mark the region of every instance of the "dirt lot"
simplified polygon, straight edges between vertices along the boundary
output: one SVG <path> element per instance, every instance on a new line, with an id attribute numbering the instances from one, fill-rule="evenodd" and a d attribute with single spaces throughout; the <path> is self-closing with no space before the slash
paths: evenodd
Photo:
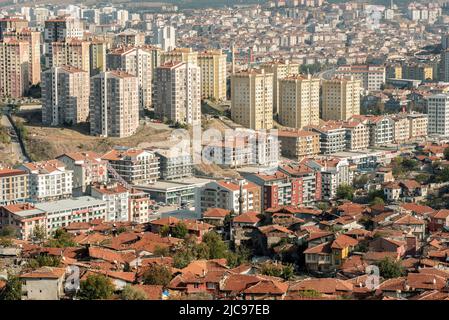
<path id="1" fill-rule="evenodd" d="M 95 151 L 100 153 L 105 152 L 116 146 L 137 146 L 142 143 L 150 141 L 162 141 L 166 140 L 172 130 L 156 128 L 151 125 L 152 124 L 141 126 L 136 134 L 128 138 L 103 138 L 88 135 L 88 125 L 81 125 L 68 128 L 52 127 L 45 127 L 41 125 L 41 117 L 40 112 L 22 112 L 15 117 L 15 121 L 24 121 L 25 127 L 27 132 L 26 137 L 26 147 L 33 160 L 44 160 L 53 158 L 66 152 L 85 151 Z"/>

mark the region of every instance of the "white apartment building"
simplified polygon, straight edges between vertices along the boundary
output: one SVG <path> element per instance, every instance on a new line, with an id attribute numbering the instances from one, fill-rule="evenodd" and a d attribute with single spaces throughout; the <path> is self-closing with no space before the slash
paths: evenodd
<path id="1" fill-rule="evenodd" d="M 282 125 L 294 128 L 301 129 L 306 126 L 319 124 L 320 96 L 320 79 L 317 78 L 313 78 L 309 75 L 306 77 L 298 75 L 293 76 L 289 76 L 279 81 L 279 120 Z"/>
<path id="2" fill-rule="evenodd" d="M 428 129 L 428 134 L 449 135 L 449 94 L 437 94 L 431 96 L 427 98 Z"/>
<path id="3" fill-rule="evenodd" d="M 140 149 L 127 148 L 121 149 L 117 148 L 103 155 L 101 158 L 109 163 L 112 168 L 128 183 L 134 185 L 146 185 L 155 183 L 159 176 L 159 160 L 154 152 Z"/>
<path id="4" fill-rule="evenodd" d="M 124 71 L 132 75 L 137 77 L 138 81 L 139 99 L 139 106 L 140 110 L 151 107 L 152 103 L 152 77 L 153 73 L 152 66 L 152 53 L 144 48 L 126 47 L 122 47 L 111 51 L 107 55 L 107 66 L 108 70 L 119 70 Z"/>
<path id="5" fill-rule="evenodd" d="M 136 77 L 121 71 L 107 71 L 99 74 L 91 78 L 90 116 L 90 122 L 91 134 L 106 137 L 128 137 L 132 135 L 136 132 L 139 125 L 139 105 L 138 82 Z"/>
<path id="6" fill-rule="evenodd" d="M 91 195 L 92 197 L 106 202 L 107 211 L 106 216 L 106 221 L 129 221 L 129 198 L 130 194 L 129 190 L 119 184 L 116 183 L 112 184 L 95 184 L 91 186 Z"/>
<path id="7" fill-rule="evenodd" d="M 323 200 L 330 200 L 335 198 L 338 187 L 343 184 L 352 185 L 353 179 L 353 172 L 347 160 L 335 158 L 336 159 L 320 159 L 308 160 L 306 164 L 309 167 L 313 170 L 321 173 L 321 184 L 322 190 L 321 195 Z"/>
<path id="8" fill-rule="evenodd" d="M 170 51 L 176 48 L 176 31 L 174 27 L 172 26 L 165 26 L 163 27 L 158 29 L 157 32 L 157 44 L 165 51 Z"/>
<path id="9" fill-rule="evenodd" d="M 64 125 L 73 125 L 87 121 L 89 114 L 89 106 L 90 80 L 88 72 L 72 67 L 66 66 L 61 67 L 54 67 L 42 73 L 42 123 L 45 125 L 57 126 Z"/>
<path id="10" fill-rule="evenodd" d="M 195 207 L 198 212 L 203 212 L 210 208 L 220 208 L 234 211 L 238 215 L 240 207 L 239 198 L 241 189 L 242 201 L 242 212 L 255 211 L 260 212 L 260 187 L 244 179 L 238 181 L 234 180 L 228 180 L 212 181 L 200 188 Z"/>
<path id="11" fill-rule="evenodd" d="M 168 62 L 155 69 L 156 71 L 154 86 L 154 110 L 156 117 L 176 123 L 196 125 L 201 123 L 201 68 L 190 63 L 178 62 Z"/>
<path id="12" fill-rule="evenodd" d="M 38 202 L 55 200 L 72 197 L 73 175 L 73 171 L 69 170 L 66 170 L 65 166 L 61 161 L 55 160 L 48 160 L 50 161 L 34 162 L 22 164 L 19 168 L 25 171 L 29 174 L 29 194 L 31 199 Z"/>

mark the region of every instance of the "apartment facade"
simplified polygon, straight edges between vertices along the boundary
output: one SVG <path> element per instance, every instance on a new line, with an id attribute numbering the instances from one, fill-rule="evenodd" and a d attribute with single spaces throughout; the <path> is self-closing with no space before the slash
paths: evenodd
<path id="1" fill-rule="evenodd" d="M 280 99 L 279 90 L 279 81 L 289 76 L 293 76 L 294 75 L 299 74 L 299 65 L 295 63 L 292 63 L 288 61 L 273 61 L 264 63 L 260 66 L 265 72 L 273 74 L 273 114 L 279 114 L 279 97 Z"/>
<path id="2" fill-rule="evenodd" d="M 408 121 L 409 119 L 410 134 L 409 134 L 411 138 L 422 137 L 423 137 L 427 136 L 428 128 L 428 114 L 411 113 L 407 115 Z"/>
<path id="3" fill-rule="evenodd" d="M 128 183 L 132 185 L 143 185 L 155 183 L 159 176 L 159 159 L 154 152 L 140 149 L 123 149 L 125 150 L 114 149 L 102 156 L 102 160 L 107 161 L 114 170 Z"/>
<path id="4" fill-rule="evenodd" d="M 107 161 L 101 159 L 100 155 L 94 152 L 80 152 L 76 153 L 67 153 L 57 157 L 56 159 L 62 162 L 65 166 L 66 170 L 69 170 L 73 172 L 72 182 L 74 195 L 79 195 L 87 191 L 87 187 L 93 183 L 104 183 L 108 182 L 108 174 Z"/>
<path id="5" fill-rule="evenodd" d="M 107 69 L 106 53 L 109 45 L 106 41 L 102 41 L 95 39 L 91 41 L 89 49 L 90 55 L 89 53 L 90 59 L 90 75 L 95 76 L 101 72 L 105 72 Z"/>
<path id="6" fill-rule="evenodd" d="M 128 221 L 137 223 L 141 224 L 142 223 L 148 223 L 150 220 L 150 206 L 151 202 L 149 194 L 137 189 L 132 188 L 129 192 L 129 216 Z"/>
<path id="7" fill-rule="evenodd" d="M 273 74 L 267 73 L 263 70 L 246 70 L 231 75 L 231 116 L 232 120 L 246 128 L 255 130 L 268 129 L 273 128 Z"/>
<path id="8" fill-rule="evenodd" d="M 53 67 L 42 73 L 42 121 L 44 125 L 58 126 L 63 125 L 73 125 L 87 121 L 89 114 L 89 106 L 90 80 L 88 72 L 69 66 L 64 66 L 60 67 Z"/>
<path id="9" fill-rule="evenodd" d="M 110 70 L 122 70 L 138 78 L 139 94 L 139 107 L 141 111 L 152 106 L 152 77 L 153 73 L 152 66 L 152 54 L 143 48 L 123 47 L 111 51 L 107 55 L 107 68 Z"/>
<path id="10" fill-rule="evenodd" d="M 279 120 L 282 125 L 294 128 L 301 129 L 306 126 L 319 124 L 320 94 L 320 79 L 309 76 L 305 77 L 298 75 L 289 76 L 279 81 Z"/>
<path id="11" fill-rule="evenodd" d="M 361 82 L 360 80 L 354 80 L 354 78 L 339 78 L 341 79 L 323 80 L 322 85 L 322 120 L 348 120 L 354 115 L 360 114 L 360 104 Z"/>
<path id="12" fill-rule="evenodd" d="M 0 169 L 0 204 L 7 204 L 13 202 L 21 202 L 27 200 L 29 197 L 29 176 L 27 172 L 22 170 L 12 169 Z"/>
<path id="13" fill-rule="evenodd" d="M 87 196 L 33 204 L 28 203 L 14 204 L 0 207 L 0 216 L 1 226 L 9 226 L 15 229 L 19 238 L 25 240 L 31 240 L 36 227 L 45 227 L 48 237 L 57 229 L 62 228 L 72 223 L 90 222 L 91 220 L 106 219 L 107 207 L 106 202 Z"/>
<path id="14" fill-rule="evenodd" d="M 106 137 L 128 137 L 132 135 L 136 132 L 139 125 L 139 106 L 138 83 L 137 78 L 127 73 L 120 71 L 107 71 L 99 74 L 91 78 L 90 115 L 90 124 L 91 134 Z"/>
<path id="15" fill-rule="evenodd" d="M 302 130 L 279 130 L 278 133 L 278 138 L 280 142 L 282 155 L 286 157 L 293 158 L 299 160 L 304 157 L 312 156 L 316 155 L 320 153 L 320 134 L 315 132 L 308 131 Z"/>
<path id="16" fill-rule="evenodd" d="M 29 45 L 29 81 L 31 85 L 35 85 L 41 82 L 41 33 L 38 31 L 33 31 L 28 28 L 11 31 L 7 31 L 3 33 L 3 39 L 12 39 L 22 41 L 27 41 Z"/>
<path id="17" fill-rule="evenodd" d="M 174 63 L 179 62 L 190 63 L 194 65 L 198 65 L 198 52 L 192 50 L 194 49 L 191 48 L 175 48 L 172 50 L 161 53 L 161 62 L 160 60 L 161 65 L 163 65 L 169 62 Z"/>
<path id="18" fill-rule="evenodd" d="M 427 100 L 428 127 L 428 134 L 449 135 L 449 94 L 437 94 L 428 97 Z"/>
<path id="19" fill-rule="evenodd" d="M 73 172 L 70 170 L 66 170 L 65 165 L 61 162 L 57 160 L 50 160 L 48 161 L 24 163 L 19 168 L 29 174 L 29 196 L 32 200 L 40 202 L 45 201 L 57 200 L 72 197 L 73 180 Z"/>
<path id="20" fill-rule="evenodd" d="M 339 67 L 336 72 L 337 76 L 350 77 L 361 81 L 363 89 L 369 91 L 379 91 L 385 82 L 386 78 L 386 70 L 384 66 L 366 65 L 345 65 Z"/>
<path id="21" fill-rule="evenodd" d="M 330 154 L 342 151 L 346 149 L 346 129 L 341 126 L 342 125 L 332 123 L 328 123 L 321 126 L 309 126 L 305 127 L 305 130 L 318 133 L 320 137 L 320 153 L 325 154 Z"/>
<path id="22" fill-rule="evenodd" d="M 336 198 L 337 188 L 341 185 L 352 185 L 353 179 L 353 171 L 346 159 L 330 158 L 332 159 L 324 159 L 308 160 L 307 165 L 313 170 L 321 172 L 321 195 L 323 200 L 330 200 Z"/>
<path id="23" fill-rule="evenodd" d="M 18 98 L 23 97 L 27 92 L 29 88 L 29 80 L 30 64 L 29 49 L 30 45 L 28 41 L 11 39 L 6 39 L 2 42 L 0 42 L 0 61 L 4 62 L 0 66 L 0 97 Z"/>
<path id="24" fill-rule="evenodd" d="M 227 89 L 226 84 L 226 55 L 220 50 L 211 50 L 199 53 L 197 58 L 198 64 L 201 70 L 201 97 L 204 99 L 211 99 L 219 101 L 226 100 Z"/>
<path id="25" fill-rule="evenodd" d="M 300 204 L 307 206 L 311 205 L 321 200 L 322 196 L 321 194 L 322 190 L 321 183 L 322 182 L 321 173 L 319 170 L 314 170 L 306 165 L 307 161 L 308 160 L 304 159 L 297 164 L 289 164 L 278 167 L 280 171 L 286 174 L 291 178 L 295 178 L 300 182 L 301 188 L 301 193 Z"/>
<path id="26" fill-rule="evenodd" d="M 196 125 L 201 123 L 201 69 L 197 66 L 190 63 L 178 62 L 169 62 L 162 65 L 156 69 L 154 93 L 154 108 L 155 116 L 161 119 L 165 119 L 174 123 L 179 123 L 183 124 Z"/>
<path id="27" fill-rule="evenodd" d="M 52 43 L 52 67 L 66 66 L 70 66 L 90 73 L 90 42 L 76 39 L 68 39 L 63 42 L 56 42 Z"/>
<path id="28" fill-rule="evenodd" d="M 407 141 L 410 137 L 410 123 L 409 119 L 405 116 L 401 115 L 394 115 L 391 117 L 394 122 L 394 141 L 397 143 L 402 143 Z"/>
<path id="29" fill-rule="evenodd" d="M 123 186 L 116 183 L 110 184 L 93 184 L 90 189 L 91 196 L 96 199 L 103 200 L 106 204 L 106 221 L 129 221 L 129 190 Z"/>
<path id="30" fill-rule="evenodd" d="M 237 214 L 239 213 L 240 207 L 239 199 L 241 194 L 242 200 L 241 207 L 243 212 L 253 211 L 260 212 L 261 208 L 261 201 L 260 188 L 255 184 L 244 179 L 238 181 L 234 180 L 228 180 L 212 181 L 203 186 L 199 191 L 199 196 L 197 199 L 195 207 L 202 213 L 203 212 L 210 208 L 220 208 L 228 210 L 232 210 Z"/>
<path id="31" fill-rule="evenodd" d="M 156 155 L 159 159 L 160 171 L 160 179 L 165 180 L 173 180 L 180 179 L 192 176 L 193 164 L 193 160 L 191 154 L 187 153 L 180 152 L 179 154 L 171 151 L 173 150 L 164 150 L 160 149 L 155 152 Z"/>

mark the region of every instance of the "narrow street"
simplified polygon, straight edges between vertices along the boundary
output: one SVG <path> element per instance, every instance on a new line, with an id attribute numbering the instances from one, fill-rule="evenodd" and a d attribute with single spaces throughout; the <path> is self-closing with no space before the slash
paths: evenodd
<path id="1" fill-rule="evenodd" d="M 23 153 L 18 138 L 17 133 L 6 115 L 2 114 L 1 117 L 1 125 L 7 129 L 10 133 L 11 141 L 11 151 L 19 157 L 19 161 L 24 162 L 28 162 L 29 160 Z"/>

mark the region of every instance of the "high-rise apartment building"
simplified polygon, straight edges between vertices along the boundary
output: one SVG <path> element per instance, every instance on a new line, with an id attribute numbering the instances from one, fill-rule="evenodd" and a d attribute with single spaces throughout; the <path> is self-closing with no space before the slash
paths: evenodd
<path id="1" fill-rule="evenodd" d="M 199 124 L 201 121 L 201 91 L 200 86 L 201 76 L 201 72 L 199 67 L 190 63 L 178 62 L 170 62 L 159 66 L 156 70 L 154 85 L 154 109 L 156 117 L 162 119 L 166 119 L 175 123 L 194 124 Z"/>
<path id="2" fill-rule="evenodd" d="M 83 28 L 82 24 L 78 19 L 71 17 L 56 17 L 58 18 L 50 19 L 45 21 L 44 32 L 43 36 L 44 40 L 45 68 L 49 68 L 53 65 L 52 61 L 53 55 L 52 57 L 53 42 L 63 42 L 70 38 L 81 39 L 83 38 Z"/>
<path id="3" fill-rule="evenodd" d="M 384 66 L 370 65 L 346 65 L 338 67 L 336 74 L 340 76 L 349 77 L 353 76 L 354 78 L 362 81 L 362 85 L 363 89 L 370 91 L 376 91 L 380 90 L 386 79 L 386 69 Z"/>
<path id="4" fill-rule="evenodd" d="M 41 39 L 40 41 L 41 33 L 38 31 L 32 31 L 29 29 L 21 29 L 19 30 L 11 31 L 7 31 L 3 33 L 3 39 L 13 39 L 23 41 L 27 41 L 29 44 L 29 64 L 30 62 L 29 71 L 29 80 L 30 84 L 35 85 L 41 82 L 41 77 Z"/>
<path id="5" fill-rule="evenodd" d="M 237 123 L 243 126 L 254 130 L 269 129 L 273 128 L 273 101 L 272 97 L 273 91 L 273 74 L 267 73 L 263 70 L 258 70 L 252 69 L 233 74 L 231 77 L 231 118 Z"/>
<path id="6" fill-rule="evenodd" d="M 122 70 L 137 77 L 138 81 L 139 99 L 139 106 L 141 110 L 148 108 L 152 105 L 152 53 L 143 48 L 129 47 L 123 47 L 114 50 L 107 55 L 107 68 L 110 70 Z"/>
<path id="7" fill-rule="evenodd" d="M 342 78 L 340 79 L 324 80 L 322 84 L 322 120 L 347 120 L 353 116 L 360 114 L 360 102 L 361 84 L 360 80 L 348 79 Z"/>
<path id="8" fill-rule="evenodd" d="M 198 65 L 201 69 L 201 95 L 203 99 L 226 100 L 226 55 L 220 50 L 210 50 L 198 54 Z"/>
<path id="9" fill-rule="evenodd" d="M 98 74 L 98 73 L 106 71 L 106 52 L 108 48 L 108 42 L 95 39 L 92 40 L 89 48 L 90 70 L 90 75 L 93 76 Z"/>
<path id="10" fill-rule="evenodd" d="M 437 94 L 431 96 L 427 98 L 428 128 L 428 134 L 449 135 L 449 94 Z"/>
<path id="11" fill-rule="evenodd" d="M 161 64 L 164 64 L 168 62 L 180 62 L 191 63 L 197 65 L 198 63 L 198 52 L 192 50 L 194 49 L 191 48 L 176 48 L 170 51 L 164 52 L 161 55 Z"/>
<path id="12" fill-rule="evenodd" d="M 127 137 L 133 135 L 137 130 L 139 122 L 139 109 L 138 86 L 138 81 L 136 77 L 122 71 L 107 71 L 99 74 L 91 78 L 90 113 L 91 134 L 106 137 Z"/>
<path id="13" fill-rule="evenodd" d="M 0 43 L 0 61 L 3 61 L 0 65 L 0 97 L 20 98 L 25 95 L 29 88 L 29 71 L 30 67 L 29 58 L 29 44 L 27 41 L 10 39 L 7 39 Z"/>
<path id="14" fill-rule="evenodd" d="M 175 28 L 172 26 L 165 26 L 163 27 L 158 29 L 157 32 L 157 44 L 165 51 L 170 51 L 176 48 L 176 37 Z"/>
<path id="15" fill-rule="evenodd" d="M 279 120 L 282 125 L 299 129 L 309 125 L 319 125 L 319 105 L 320 79 L 311 77 L 310 75 L 306 77 L 298 75 L 293 75 L 280 80 L 279 93 L 280 97 L 279 102 Z"/>
<path id="16" fill-rule="evenodd" d="M 18 32 L 23 29 L 27 29 L 29 24 L 27 20 L 19 18 L 11 17 L 8 17 L 0 19 L 0 40 L 4 40 L 4 33 L 14 31 L 14 32 Z"/>
<path id="17" fill-rule="evenodd" d="M 89 114 L 89 97 L 90 89 L 89 80 L 90 80 L 88 72 L 69 66 L 63 66 L 61 67 L 54 67 L 42 73 L 42 121 L 44 125 L 50 125 L 54 126 L 71 124 L 75 124 L 87 121 Z"/>
<path id="18" fill-rule="evenodd" d="M 295 63 L 291 63 L 288 61 L 271 61 L 261 65 L 261 68 L 265 70 L 265 72 L 272 73 L 273 75 L 273 113 L 276 114 L 279 112 L 279 81 L 284 78 L 292 75 L 299 74 L 299 65 Z"/>
<path id="19" fill-rule="evenodd" d="M 52 45 L 52 66 L 62 66 L 66 65 L 74 67 L 85 71 L 89 73 L 90 71 L 90 65 L 89 50 L 90 42 L 76 39 L 70 39 L 63 42 L 54 42 Z"/>

